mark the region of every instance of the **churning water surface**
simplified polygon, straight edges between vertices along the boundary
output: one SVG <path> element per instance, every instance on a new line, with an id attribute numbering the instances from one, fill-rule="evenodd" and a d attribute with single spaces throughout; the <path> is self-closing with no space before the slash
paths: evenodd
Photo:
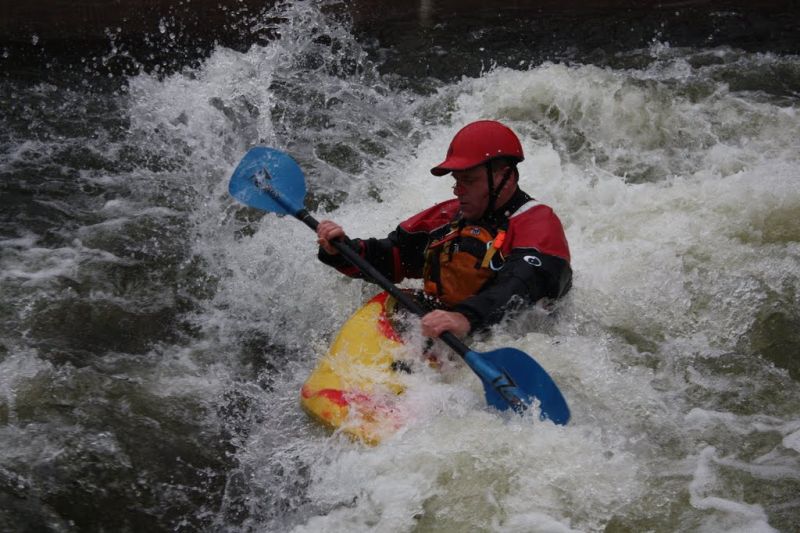
<path id="1" fill-rule="evenodd" d="M 219 46 L 193 68 L 110 77 L 73 69 L 58 78 L 5 77 L 0 84 L 0 196 L 0 530 L 37 531 L 797 531 L 800 509 L 800 57 L 765 49 L 671 44 L 656 34 L 644 45 L 543 56 L 520 38 L 509 48 L 503 26 L 524 36 L 524 22 L 499 20 L 441 44 L 423 61 L 412 46 L 386 46 L 352 31 L 351 24 L 311 1 L 273 7 L 255 27 L 274 37 L 243 52 Z M 335 218 L 354 236 L 382 236 L 409 215 L 450 196 L 449 181 L 428 174 L 462 124 L 480 118 L 499 118 L 519 132 L 527 158 L 521 166 L 523 188 L 560 213 L 572 249 L 575 286 L 553 318 L 525 312 L 475 342 L 480 351 L 511 345 L 533 355 L 556 379 L 571 406 L 573 418 L 565 428 L 530 417 L 507 417 L 487 409 L 476 376 L 460 367 L 443 374 L 427 368 L 409 377 L 406 426 L 378 447 L 367 447 L 328 433 L 308 419 L 297 404 L 299 387 L 342 323 L 376 288 L 340 276 L 316 262 L 314 237 L 303 224 L 241 207 L 227 196 L 227 178 L 247 148 L 260 143 L 290 152 L 305 169 L 315 216 Z"/>

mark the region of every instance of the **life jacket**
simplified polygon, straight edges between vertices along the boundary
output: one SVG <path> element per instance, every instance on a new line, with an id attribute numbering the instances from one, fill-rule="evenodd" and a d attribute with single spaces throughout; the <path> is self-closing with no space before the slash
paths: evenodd
<path id="1" fill-rule="evenodd" d="M 501 229 L 493 232 L 483 226 L 469 224 L 460 218 L 450 223 L 447 232 L 442 236 L 431 241 L 425 251 L 425 262 L 423 272 L 424 290 L 427 295 L 434 297 L 448 306 L 452 307 L 469 297 L 477 294 L 487 281 L 494 277 L 493 262 L 502 264 L 503 255 L 500 251 L 505 235 L 505 230 Z"/>

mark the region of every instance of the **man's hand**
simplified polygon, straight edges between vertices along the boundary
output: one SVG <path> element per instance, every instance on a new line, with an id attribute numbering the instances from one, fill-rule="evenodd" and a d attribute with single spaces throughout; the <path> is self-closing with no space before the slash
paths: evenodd
<path id="1" fill-rule="evenodd" d="M 423 335 L 430 337 L 437 337 L 445 331 L 449 331 L 458 337 L 462 337 L 469 333 L 471 327 L 469 321 L 463 314 L 455 312 L 440 310 L 435 310 L 423 316 L 421 320 L 422 331 Z"/>
<path id="2" fill-rule="evenodd" d="M 336 239 L 345 237 L 345 233 L 341 226 L 330 220 L 324 220 L 319 223 L 317 228 L 318 244 L 322 247 L 324 251 L 330 255 L 335 255 L 339 253 L 337 249 L 331 245 L 331 241 Z"/>

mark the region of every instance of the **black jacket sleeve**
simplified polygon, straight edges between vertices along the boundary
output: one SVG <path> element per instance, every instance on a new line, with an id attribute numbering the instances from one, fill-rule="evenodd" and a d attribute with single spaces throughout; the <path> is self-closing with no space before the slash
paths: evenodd
<path id="1" fill-rule="evenodd" d="M 350 246 L 382 274 L 395 283 L 399 282 L 406 278 L 421 278 L 424 264 L 424 251 L 428 243 L 429 235 L 423 232 L 408 232 L 399 227 L 383 239 L 354 239 L 350 241 Z M 351 277 L 358 278 L 364 278 L 360 271 L 339 254 L 331 255 L 320 248 L 318 254 L 318 259 L 328 265 Z"/>
<path id="2" fill-rule="evenodd" d="M 454 307 L 454 310 L 463 314 L 468 318 L 473 330 L 487 326 L 497 322 L 514 306 L 514 302 L 521 304 L 532 304 L 543 298 L 555 299 L 564 296 L 571 286 L 572 272 L 568 262 L 561 258 L 541 253 L 534 249 L 515 249 L 507 258 L 495 277 L 491 280 L 475 295 L 466 299 Z"/>

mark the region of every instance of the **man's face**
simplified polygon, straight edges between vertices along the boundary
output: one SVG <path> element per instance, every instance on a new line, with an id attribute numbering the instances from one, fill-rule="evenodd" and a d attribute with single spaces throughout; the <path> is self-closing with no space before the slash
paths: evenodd
<path id="1" fill-rule="evenodd" d="M 483 165 L 461 171 L 453 171 L 452 175 L 455 180 L 453 191 L 459 202 L 460 209 L 465 218 L 469 221 L 475 221 L 481 218 L 488 206 L 489 200 L 489 193 L 487 179 L 487 168 Z"/>

